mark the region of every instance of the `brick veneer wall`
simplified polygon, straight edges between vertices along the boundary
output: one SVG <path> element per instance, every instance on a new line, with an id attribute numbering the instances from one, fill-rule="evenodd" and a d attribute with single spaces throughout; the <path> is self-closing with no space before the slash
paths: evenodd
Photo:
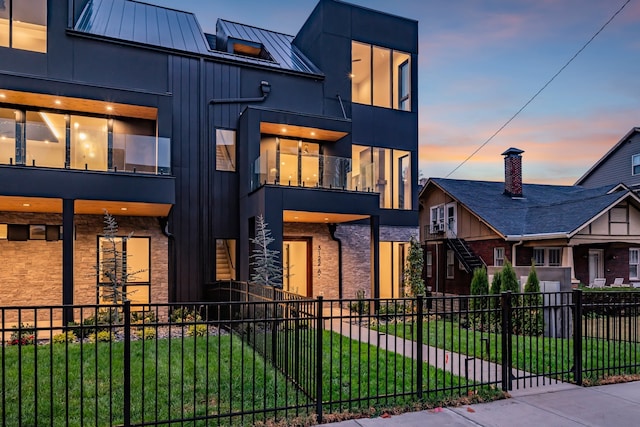
<path id="1" fill-rule="evenodd" d="M 62 241 L 50 242 L 42 240 L 16 241 L 0 240 L 0 258 L 6 267 L 0 269 L 0 282 L 2 286 L 0 293 L 0 306 L 31 305 L 57 305 L 62 303 Z M 97 236 L 103 232 L 103 216 L 77 215 L 75 219 L 76 229 L 76 238 L 74 242 L 74 304 L 96 304 L 96 284 L 95 267 L 97 263 Z M 168 302 L 168 241 L 161 231 L 155 218 L 141 217 L 117 217 L 121 236 L 133 231 L 135 236 L 151 237 L 151 302 Z M 55 214 L 0 212 L 0 223 L 62 225 L 62 215 Z"/>

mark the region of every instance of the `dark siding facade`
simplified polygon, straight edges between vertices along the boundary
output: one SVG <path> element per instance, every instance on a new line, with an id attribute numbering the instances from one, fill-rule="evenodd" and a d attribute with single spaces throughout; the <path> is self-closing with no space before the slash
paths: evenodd
<path id="1" fill-rule="evenodd" d="M 598 187 L 608 185 L 614 185 L 619 183 L 623 183 L 630 187 L 635 187 L 640 186 L 640 174 L 633 175 L 632 164 L 632 157 L 635 155 L 640 155 L 640 131 L 637 127 L 629 136 L 622 141 L 597 165 L 575 184 L 587 187 Z"/>

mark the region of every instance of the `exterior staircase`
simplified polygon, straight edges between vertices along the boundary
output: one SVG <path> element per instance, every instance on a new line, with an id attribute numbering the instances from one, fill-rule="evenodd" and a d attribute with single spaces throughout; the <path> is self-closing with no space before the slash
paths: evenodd
<path id="1" fill-rule="evenodd" d="M 485 263 L 479 256 L 478 257 L 464 240 L 459 238 L 451 238 L 446 240 L 447 247 L 454 251 L 456 257 L 468 273 L 472 273 L 477 268 L 487 267 Z"/>
<path id="2" fill-rule="evenodd" d="M 228 249 L 225 242 L 219 239 L 216 244 L 216 280 L 233 280 L 232 269 L 228 253 Z"/>

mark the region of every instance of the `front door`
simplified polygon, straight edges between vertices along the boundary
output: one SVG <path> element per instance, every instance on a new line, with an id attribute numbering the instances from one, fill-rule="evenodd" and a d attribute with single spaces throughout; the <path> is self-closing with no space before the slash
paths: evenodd
<path id="1" fill-rule="evenodd" d="M 457 238 L 457 226 L 456 203 L 448 203 L 445 208 L 446 216 L 446 232 L 448 238 Z"/>
<path id="2" fill-rule="evenodd" d="M 285 237 L 283 243 L 283 289 L 288 292 L 294 293 L 306 297 L 313 297 L 311 274 L 311 238 L 301 237 Z"/>
<path id="3" fill-rule="evenodd" d="M 604 265 L 603 261 L 604 257 L 604 251 L 601 249 L 589 249 L 589 283 L 593 283 L 595 278 L 600 278 L 604 277 Z"/>

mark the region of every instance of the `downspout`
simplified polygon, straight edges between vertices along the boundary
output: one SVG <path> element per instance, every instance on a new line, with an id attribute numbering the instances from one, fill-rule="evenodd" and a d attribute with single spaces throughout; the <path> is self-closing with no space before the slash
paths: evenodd
<path id="1" fill-rule="evenodd" d="M 161 231 L 173 244 L 171 247 L 173 249 L 171 250 L 172 260 L 171 265 L 173 265 L 172 278 L 172 291 L 171 295 L 175 301 L 177 289 L 177 261 L 175 243 L 175 236 L 169 232 L 169 222 L 168 217 L 158 217 L 159 222 Z"/>
<path id="2" fill-rule="evenodd" d="M 516 247 L 521 245 L 523 244 L 523 240 L 520 240 L 520 241 L 513 244 L 512 247 L 511 262 L 512 266 L 516 267 Z"/>
<path id="3" fill-rule="evenodd" d="M 332 240 L 338 242 L 338 293 L 339 291 L 338 298 L 341 300 L 343 297 L 343 285 L 342 287 L 343 279 L 343 273 L 342 250 L 342 240 L 338 238 L 334 235 L 337 229 L 337 224 L 332 223 L 328 225 L 327 223 L 330 234 Z"/>
<path id="4" fill-rule="evenodd" d="M 211 99 L 208 104 L 222 104 L 245 103 L 262 102 L 267 98 L 271 90 L 270 82 L 265 81 L 260 81 L 260 88 L 262 93 L 262 97 L 244 98 L 231 98 Z"/>

